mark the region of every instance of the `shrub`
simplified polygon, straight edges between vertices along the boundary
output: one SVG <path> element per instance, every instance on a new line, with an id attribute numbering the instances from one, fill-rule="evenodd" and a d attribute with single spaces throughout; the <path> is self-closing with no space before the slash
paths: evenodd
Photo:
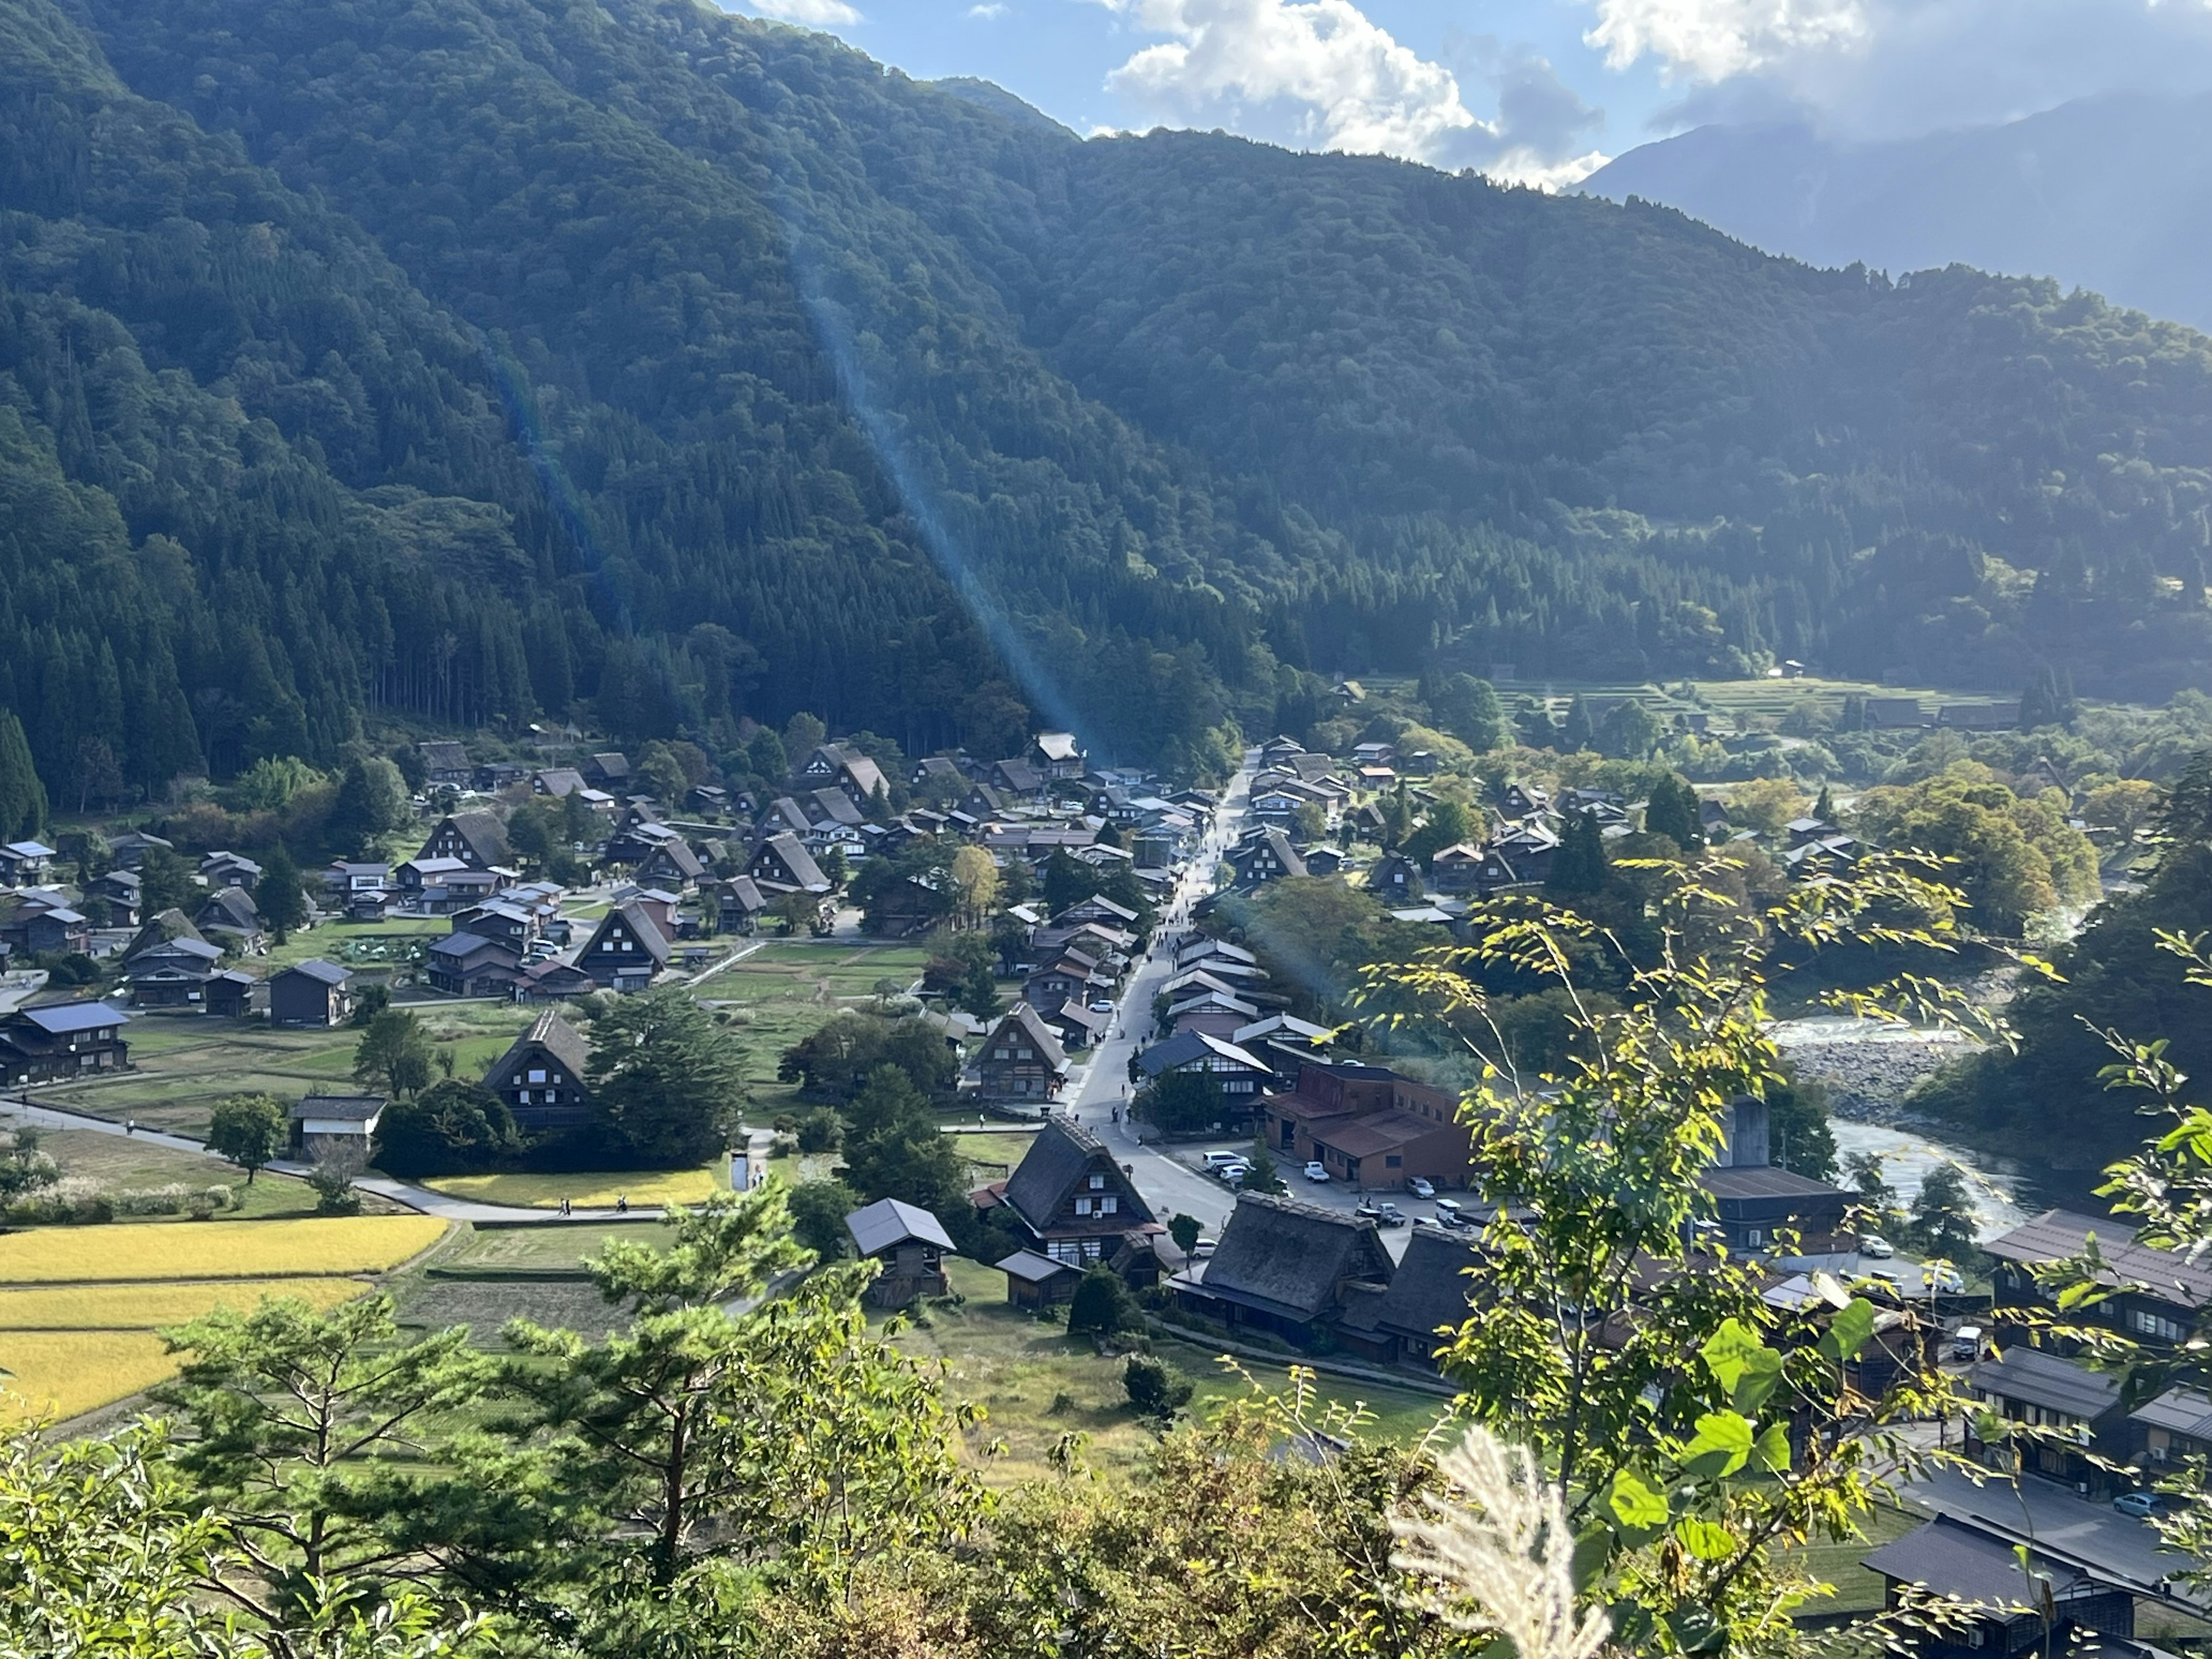
<path id="1" fill-rule="evenodd" d="M 1124 1366 L 1123 1384 L 1130 1402 L 1143 1417 L 1164 1419 L 1188 1403 L 1195 1389 L 1193 1381 L 1161 1359 L 1145 1354 L 1132 1354 Z"/>
<path id="2" fill-rule="evenodd" d="M 811 1110 L 798 1120 L 795 1128 L 795 1139 L 798 1150 L 803 1153 L 818 1153 L 836 1150 L 841 1143 L 844 1133 L 844 1124 L 836 1113 L 825 1107 Z"/>
<path id="3" fill-rule="evenodd" d="M 1087 1269 L 1068 1306 L 1067 1323 L 1071 1334 L 1090 1334 L 1103 1337 L 1145 1328 L 1142 1312 L 1125 1283 L 1111 1268 L 1100 1264 Z"/>

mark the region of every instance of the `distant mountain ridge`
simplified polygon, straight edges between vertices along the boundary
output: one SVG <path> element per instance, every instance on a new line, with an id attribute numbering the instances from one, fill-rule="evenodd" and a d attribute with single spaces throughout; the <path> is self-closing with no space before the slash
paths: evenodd
<path id="1" fill-rule="evenodd" d="M 2051 276 L 2152 313 L 2212 330 L 2212 94 L 2185 98 L 2115 94 L 2081 100 L 2009 123 L 1883 143 L 1840 143 L 1796 125 L 1710 125 L 1628 151 L 1584 181 L 1583 191 L 1620 202 L 1633 195 L 1667 204 L 1769 252 L 1835 267 L 1857 263 L 1897 273 L 1960 263 L 2012 275 Z"/>

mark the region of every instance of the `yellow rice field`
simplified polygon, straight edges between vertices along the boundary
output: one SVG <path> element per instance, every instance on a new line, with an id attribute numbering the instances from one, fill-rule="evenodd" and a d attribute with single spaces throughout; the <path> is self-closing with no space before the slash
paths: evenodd
<path id="1" fill-rule="evenodd" d="M 547 1174 L 519 1172 L 431 1178 L 422 1183 L 437 1191 L 471 1201 L 548 1209 L 556 1208 L 564 1197 L 579 1207 L 610 1207 L 625 1195 L 633 1207 L 696 1203 L 718 1191 L 727 1190 L 724 1167 L 718 1164 L 690 1170 Z"/>
<path id="2" fill-rule="evenodd" d="M 325 1277 L 245 1281 L 76 1285 L 36 1289 L 0 1290 L 0 1332 L 145 1331 L 183 1322 L 223 1306 L 243 1311 L 266 1297 L 297 1297 L 324 1310 L 366 1294 L 371 1287 L 362 1279 Z M 0 1366 L 7 1365 L 10 1339 L 0 1334 Z"/>
<path id="3" fill-rule="evenodd" d="M 33 1415 L 60 1419 L 76 1416 L 149 1388 L 173 1373 L 176 1366 L 157 1335 L 142 1331 L 17 1332 L 0 1337 L 0 1364 L 10 1375 L 0 1378 L 0 1420 Z"/>
<path id="4" fill-rule="evenodd" d="M 333 1218 L 141 1226 L 52 1227 L 0 1236 L 0 1286 L 77 1282 L 307 1277 L 386 1271 L 436 1243 L 448 1224 L 433 1217 L 406 1216 Z"/>

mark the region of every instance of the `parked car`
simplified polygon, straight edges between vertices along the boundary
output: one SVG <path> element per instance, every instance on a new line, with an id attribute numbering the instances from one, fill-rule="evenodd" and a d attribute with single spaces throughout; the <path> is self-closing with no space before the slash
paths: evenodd
<path id="1" fill-rule="evenodd" d="M 1316 1160 L 1308 1162 L 1304 1167 L 1303 1172 L 1305 1178 L 1311 1182 L 1327 1183 L 1331 1178 L 1327 1170 L 1320 1161 Z"/>
<path id="2" fill-rule="evenodd" d="M 1964 1277 L 1954 1269 L 1942 1266 L 1929 1266 L 1923 1270 L 1928 1285 L 1935 1293 L 1948 1295 L 1964 1295 L 1966 1287 Z"/>
<path id="3" fill-rule="evenodd" d="M 1249 1164 L 1249 1159 L 1245 1154 L 1235 1151 L 1214 1150 L 1206 1152 L 1203 1157 L 1204 1168 L 1211 1173 L 1231 1164 Z"/>
<path id="4" fill-rule="evenodd" d="M 1407 1188 L 1413 1196 L 1425 1200 L 1433 1199 L 1436 1195 L 1436 1189 L 1432 1183 L 1424 1177 L 1414 1176 L 1407 1181 Z"/>
<path id="5" fill-rule="evenodd" d="M 1088 1006 L 1091 1012 L 1112 1012 L 1115 1005 L 1109 999 L 1100 999 L 1091 1002 Z"/>
<path id="6" fill-rule="evenodd" d="M 1894 1247 L 1885 1238 L 1878 1234 L 1870 1233 L 1862 1236 L 1859 1242 L 1860 1254 L 1876 1260 L 1888 1259 L 1895 1255 Z"/>
<path id="7" fill-rule="evenodd" d="M 1463 1214 L 1459 1201 L 1449 1199 L 1440 1199 L 1436 1201 L 1437 1220 L 1446 1228 L 1463 1228 L 1471 1224 Z"/>
<path id="8" fill-rule="evenodd" d="M 1240 1161 L 1214 1167 L 1211 1172 L 1227 1185 L 1238 1186 L 1250 1175 L 1250 1166 L 1246 1163 Z"/>
<path id="9" fill-rule="evenodd" d="M 1954 1360 L 1972 1361 L 1981 1358 L 1984 1342 L 1984 1332 L 1978 1325 L 1961 1325 L 1950 1338 L 1950 1354 Z"/>
<path id="10" fill-rule="evenodd" d="M 2160 1495 L 2153 1492 L 2137 1491 L 2120 1494 L 2112 1500 L 2112 1508 L 2122 1514 L 2140 1519 L 2148 1519 L 2163 1507 Z"/>
<path id="11" fill-rule="evenodd" d="M 1361 1218 L 1374 1221 L 1380 1227 L 1387 1228 L 1406 1224 L 1407 1218 L 1394 1201 L 1366 1202 L 1358 1206 L 1356 1212 Z"/>
<path id="12" fill-rule="evenodd" d="M 1212 1237 L 1201 1236 L 1194 1243 L 1190 1253 L 1193 1259 L 1205 1259 L 1213 1255 L 1218 1246 L 1218 1241 Z"/>

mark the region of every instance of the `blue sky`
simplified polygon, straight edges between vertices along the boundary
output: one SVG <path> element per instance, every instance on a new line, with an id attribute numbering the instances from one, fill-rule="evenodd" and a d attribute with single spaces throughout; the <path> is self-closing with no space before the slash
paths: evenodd
<path id="1" fill-rule="evenodd" d="M 2022 116 L 2087 94 L 2109 91 L 2212 91 L 2212 0 L 724 0 L 732 9 L 823 28 L 920 79 L 968 74 L 996 82 L 1079 131 L 1170 125 L 1223 128 L 1297 147 L 1385 152 L 1551 187 L 1568 187 L 1608 156 L 1706 119 L 1795 118 L 1842 137 L 1898 137 Z"/>

